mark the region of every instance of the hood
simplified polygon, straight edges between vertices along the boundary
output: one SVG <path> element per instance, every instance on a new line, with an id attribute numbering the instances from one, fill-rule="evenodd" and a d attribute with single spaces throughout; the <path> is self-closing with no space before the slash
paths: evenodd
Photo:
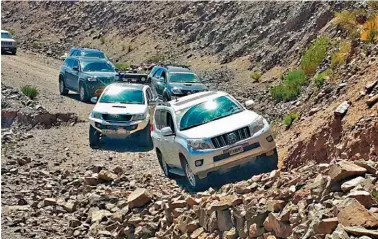
<path id="1" fill-rule="evenodd" d="M 170 87 L 172 88 L 175 87 L 179 88 L 183 90 L 194 90 L 199 91 L 207 89 L 206 85 L 205 85 L 202 83 L 170 83 Z"/>
<path id="2" fill-rule="evenodd" d="M 4 42 L 10 42 L 14 43 L 17 42 L 13 39 L 7 38 L 1 38 L 1 41 Z"/>
<path id="3" fill-rule="evenodd" d="M 116 75 L 116 72 L 83 72 L 81 73 L 85 76 L 101 77 L 102 79 L 103 77 L 106 78 L 113 77 L 113 79 Z"/>
<path id="4" fill-rule="evenodd" d="M 95 106 L 93 110 L 94 112 L 98 112 L 104 114 L 142 114 L 146 112 L 147 108 L 147 106 L 143 104 L 131 104 L 111 103 L 102 103 L 98 102 Z"/>
<path id="5" fill-rule="evenodd" d="M 247 110 L 242 111 L 242 112 L 217 120 L 208 123 L 186 130 L 179 132 L 187 138 L 210 138 L 222 134 L 233 131 L 246 126 L 250 124 L 257 119 L 259 115 L 254 112 Z"/>

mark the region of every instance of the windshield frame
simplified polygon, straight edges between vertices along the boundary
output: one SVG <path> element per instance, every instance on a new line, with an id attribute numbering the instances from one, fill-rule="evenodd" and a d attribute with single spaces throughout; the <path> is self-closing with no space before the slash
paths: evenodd
<path id="1" fill-rule="evenodd" d="M 112 86 L 107 88 L 106 88 L 98 100 L 99 103 L 110 104 L 117 104 L 115 103 L 124 104 L 143 105 L 147 104 L 146 103 L 146 99 L 145 90 L 142 89 L 132 88 L 126 86 Z M 106 102 L 102 101 L 105 96 L 106 96 L 108 91 L 112 89 L 114 87 L 114 88 L 116 87 L 121 89 L 123 90 L 119 93 L 118 94 L 122 93 L 126 91 L 140 91 L 142 95 L 142 100 L 144 100 L 140 103 L 134 103 L 118 101 L 110 101 Z"/>
<path id="2" fill-rule="evenodd" d="M 115 71 L 113 67 L 109 62 L 105 61 L 81 61 L 80 63 L 81 71 L 84 72 L 104 72 L 108 73 L 112 72 L 115 73 Z M 85 70 L 85 66 L 86 67 L 91 64 L 93 64 L 94 63 L 102 63 L 109 66 L 109 70 L 107 71 L 98 70 L 92 71 Z"/>
<path id="3" fill-rule="evenodd" d="M 222 95 L 205 101 L 188 107 L 180 110 L 178 111 L 182 111 L 178 115 L 176 111 L 176 118 L 179 130 L 182 131 L 188 130 L 211 122 L 236 114 L 242 112 L 246 110 L 244 106 L 241 104 L 235 99 L 230 95 Z M 228 100 L 232 101 L 235 105 L 239 107 L 239 110 L 235 111 L 225 115 L 220 116 L 209 121 L 201 123 L 202 124 L 195 124 L 188 127 L 184 128 L 181 127 L 181 122 L 184 117 L 188 112 L 191 109 L 200 105 L 202 105 L 210 101 L 213 101 L 222 97 L 226 97 Z"/>
<path id="4" fill-rule="evenodd" d="M 1 32 L 1 39 L 13 39 L 13 36 L 8 32 Z M 4 33 L 6 36 L 5 38 L 3 35 Z"/>
<path id="5" fill-rule="evenodd" d="M 168 72 L 168 82 L 171 83 L 185 84 L 186 83 L 188 84 L 193 83 L 191 84 L 196 83 L 202 83 L 201 79 L 194 73 L 192 72 Z M 171 79 L 173 75 L 185 75 L 183 74 L 189 75 L 193 75 L 197 80 L 198 78 L 198 81 L 172 81 Z"/>

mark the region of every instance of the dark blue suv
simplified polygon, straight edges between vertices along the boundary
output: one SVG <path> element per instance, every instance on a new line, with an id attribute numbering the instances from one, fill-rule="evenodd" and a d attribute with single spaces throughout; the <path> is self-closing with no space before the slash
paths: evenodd
<path id="1" fill-rule="evenodd" d="M 148 77 L 148 79 L 151 83 L 151 87 L 158 97 L 164 101 L 170 101 L 174 97 L 179 97 L 188 95 L 194 93 L 205 91 L 209 89 L 201 82 L 200 78 L 187 67 L 186 66 L 168 65 L 158 65 L 153 68 Z"/>

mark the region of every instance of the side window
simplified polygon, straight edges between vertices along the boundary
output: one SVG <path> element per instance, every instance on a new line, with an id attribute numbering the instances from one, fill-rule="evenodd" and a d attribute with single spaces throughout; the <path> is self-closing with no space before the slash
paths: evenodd
<path id="1" fill-rule="evenodd" d="M 79 64 L 77 60 L 73 60 L 72 67 L 79 67 Z"/>
<path id="2" fill-rule="evenodd" d="M 166 111 L 160 110 L 156 110 L 155 113 L 155 120 L 157 129 L 161 130 L 164 126 L 165 128 L 166 122 Z"/>
<path id="3" fill-rule="evenodd" d="M 171 128 L 173 133 L 175 133 L 174 121 L 173 120 L 172 116 L 170 112 L 166 112 L 166 126 L 163 127 L 169 127 Z"/>
<path id="4" fill-rule="evenodd" d="M 71 60 L 73 59 L 67 59 L 67 66 L 70 68 L 72 68 L 73 61 Z"/>
<path id="5" fill-rule="evenodd" d="M 160 70 L 157 70 L 153 77 L 158 78 L 160 77 L 163 70 L 162 69 L 158 69 Z"/>
<path id="6" fill-rule="evenodd" d="M 164 79 L 164 82 L 168 81 L 167 80 L 166 72 L 164 70 L 161 75 L 161 77 L 165 78 Z"/>

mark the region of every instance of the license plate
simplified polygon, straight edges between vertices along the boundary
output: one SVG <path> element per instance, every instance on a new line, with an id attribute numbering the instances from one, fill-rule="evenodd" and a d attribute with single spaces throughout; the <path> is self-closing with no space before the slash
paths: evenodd
<path id="1" fill-rule="evenodd" d="M 238 146 L 238 147 L 231 148 L 229 151 L 229 154 L 232 155 L 233 155 L 243 152 L 244 150 L 242 146 Z"/>
<path id="2" fill-rule="evenodd" d="M 105 129 L 102 131 L 106 134 L 116 134 L 128 136 L 130 133 L 131 132 L 127 130 L 122 128 L 117 128 L 119 129 Z"/>

